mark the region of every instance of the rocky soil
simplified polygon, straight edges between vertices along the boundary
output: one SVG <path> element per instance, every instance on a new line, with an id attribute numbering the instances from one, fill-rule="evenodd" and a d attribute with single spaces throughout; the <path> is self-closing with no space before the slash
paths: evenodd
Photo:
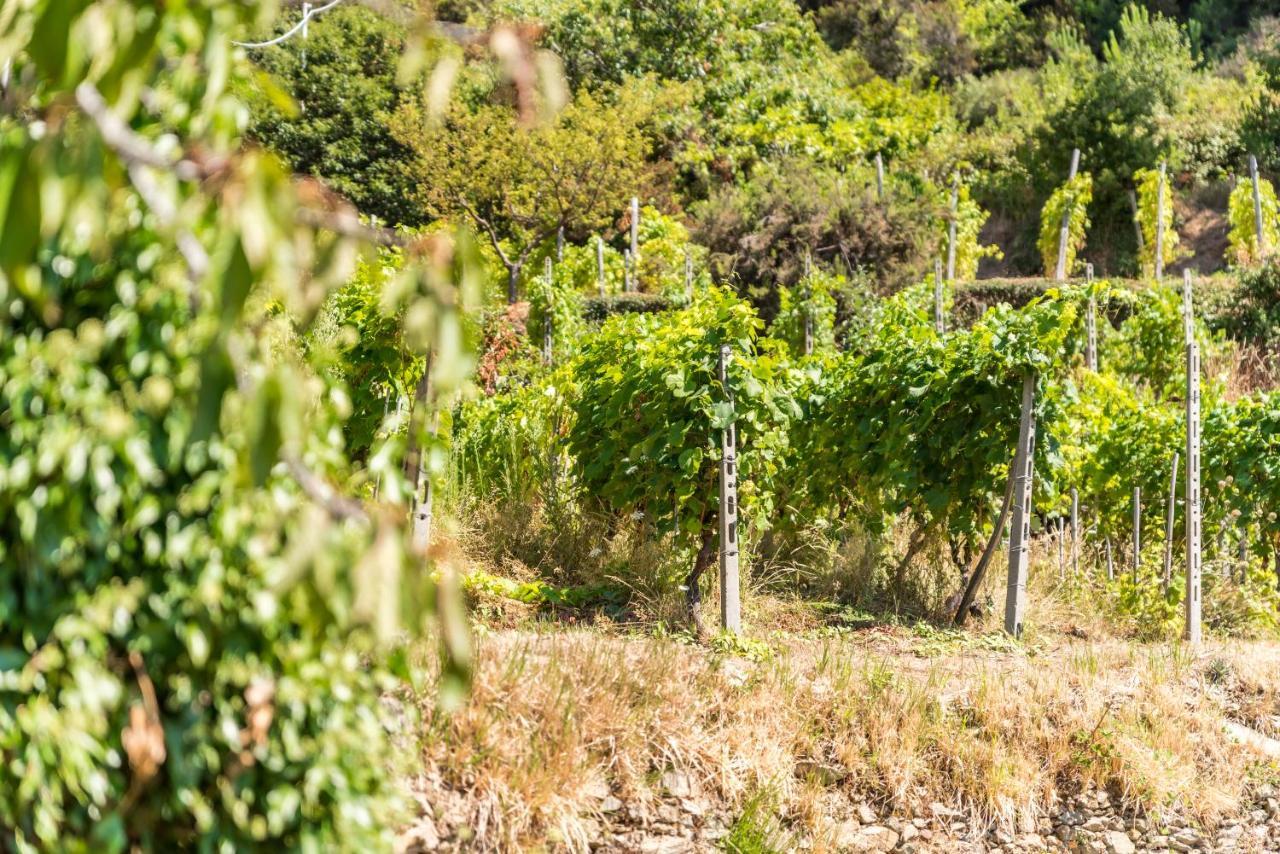
<path id="1" fill-rule="evenodd" d="M 768 832 L 768 844 L 776 850 L 863 852 L 1022 854 L 1026 852 L 1079 852 L 1083 854 L 1134 854 L 1138 852 L 1280 852 L 1280 794 L 1265 784 L 1256 790 L 1252 808 L 1209 831 L 1177 817 L 1160 822 L 1141 815 L 1126 814 L 1106 791 L 1087 791 L 1070 798 L 1050 815 L 1013 831 L 977 828 L 962 814 L 939 803 L 932 803 L 924 816 L 880 816 L 868 803 L 855 804 L 838 792 L 827 792 L 821 805 L 828 829 L 815 835 L 781 825 Z M 737 818 L 720 805 L 700 795 L 686 775 L 670 771 L 660 779 L 661 798 L 651 804 L 628 804 L 602 790 L 594 815 L 582 822 L 579 838 L 569 839 L 550 833 L 547 848 L 630 854 L 678 854 L 723 851 Z M 499 850 L 485 835 L 486 828 L 474 828 L 451 820 L 450 798 L 424 778 L 418 799 L 421 814 L 400 837 L 401 852 Z"/>

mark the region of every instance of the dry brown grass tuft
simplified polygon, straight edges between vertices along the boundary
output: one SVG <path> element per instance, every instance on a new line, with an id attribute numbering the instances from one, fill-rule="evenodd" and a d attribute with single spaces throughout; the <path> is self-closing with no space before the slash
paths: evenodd
<path id="1" fill-rule="evenodd" d="M 1246 722 L 1280 712 L 1280 649 L 1274 646 L 1213 646 L 1196 658 L 1180 647 L 1070 641 L 1037 656 L 1017 647 L 1002 651 L 964 642 L 950 654 L 925 658 L 905 631 L 825 640 L 791 640 L 760 664 L 729 658 L 671 640 L 607 637 L 587 632 L 494 635 L 480 642 L 475 692 L 465 707 L 448 718 L 433 715 L 429 691 L 421 700 L 429 724 L 423 741 L 428 776 L 464 798 L 471 828 L 484 827 L 487 845 L 514 850 L 553 838 L 581 850 L 605 792 L 635 804 L 657 798 L 657 779 L 670 768 L 688 773 L 707 798 L 738 810 L 753 794 L 768 788 L 791 826 L 820 842 L 836 818 L 823 805 L 830 794 L 869 800 L 897 813 L 927 815 L 935 802 L 969 813 L 976 833 L 993 823 L 1009 830 L 1048 811 L 1060 794 L 1088 785 L 1105 786 L 1136 810 L 1185 812 L 1210 825 L 1237 808 L 1258 756 L 1231 741 L 1223 730 L 1224 712 L 1245 707 L 1229 697 L 1252 697 Z M 1237 691 L 1221 686 L 1218 671 L 1228 672 Z"/>

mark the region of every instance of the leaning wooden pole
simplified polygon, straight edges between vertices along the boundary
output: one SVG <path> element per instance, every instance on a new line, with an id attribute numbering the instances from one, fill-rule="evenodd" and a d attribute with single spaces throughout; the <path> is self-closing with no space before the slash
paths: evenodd
<path id="1" fill-rule="evenodd" d="M 1069 204 L 1064 210 L 1060 230 L 1057 259 L 1055 271 L 1055 281 L 1065 281 L 1067 273 L 1066 262 L 1070 231 L 1070 217 L 1071 207 Z M 1080 150 L 1076 147 L 1072 152 L 1069 170 L 1068 183 L 1076 177 L 1078 170 L 1080 155 Z"/>
<path id="2" fill-rule="evenodd" d="M 737 481 L 736 450 L 736 423 L 732 421 L 722 430 L 722 456 L 720 470 L 720 567 L 721 617 L 722 629 L 736 633 L 741 632 L 741 614 L 739 568 Z M 731 357 L 731 348 L 725 344 L 720 351 L 719 372 L 722 388 L 731 407 L 734 402 L 728 376 L 728 367 Z"/>
<path id="3" fill-rule="evenodd" d="M 1022 635 L 1026 608 L 1026 590 L 1029 567 L 1031 510 L 1035 437 L 1035 398 L 1036 376 L 1030 373 L 1024 380 L 1017 449 L 1014 464 L 1016 480 L 1014 485 L 1005 614 L 1005 632 L 1016 638 Z"/>

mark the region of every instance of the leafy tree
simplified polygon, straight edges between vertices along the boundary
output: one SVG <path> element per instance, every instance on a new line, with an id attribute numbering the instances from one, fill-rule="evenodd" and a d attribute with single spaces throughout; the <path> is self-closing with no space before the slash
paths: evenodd
<path id="1" fill-rule="evenodd" d="M 882 291 L 920 280 L 942 249 L 936 224 L 945 214 L 936 189 L 913 186 L 905 181 L 892 183 L 886 204 L 876 200 L 873 172 L 867 167 L 840 172 L 797 159 L 789 159 L 762 169 L 744 184 L 723 188 L 696 209 L 695 239 L 710 249 L 712 266 L 720 278 L 734 278 L 773 312 L 776 283 L 793 283 L 802 276 L 805 251 L 812 252 L 815 262 L 844 265 L 849 270 L 865 268 L 873 272 Z"/>
<path id="2" fill-rule="evenodd" d="M 252 71 L 229 40 L 260 29 L 271 9 L 231 2 L 102 4 L 86 2 L 6 4 L 6 55 L 13 59 L 0 126 L 0 388 L 0 748 L 0 848 L 138 850 L 293 848 L 364 850 L 388 847 L 401 802 L 390 777 L 401 760 L 389 741 L 379 701 L 404 665 L 392 646 L 404 630 L 418 631 L 431 588 L 404 534 L 406 482 L 392 477 L 377 508 L 347 497 L 361 482 L 341 439 L 348 395 L 297 346 L 329 289 L 346 279 L 363 244 L 400 238 L 360 228 L 355 212 L 240 139 L 244 105 L 232 95 Z M 464 240 L 442 236 L 413 248 L 409 292 L 400 295 L 413 341 L 436 349 L 435 376 L 445 390 L 467 369 L 458 314 L 474 290 Z M 465 627 L 452 597 L 441 596 L 449 692 L 461 687 Z"/>
<path id="3" fill-rule="evenodd" d="M 813 352 L 835 350 L 835 327 L 837 312 L 836 294 L 846 289 L 845 277 L 814 268 L 793 287 L 779 287 L 780 310 L 769 328 L 770 336 L 786 343 L 792 356 L 798 358 L 804 355 L 805 327 L 808 320 L 812 336 L 811 340 Z"/>
<path id="4" fill-rule="evenodd" d="M 787 362 L 768 342 L 756 340 L 761 323 L 749 305 L 720 288 L 700 292 L 689 307 L 664 314 L 618 316 L 607 321 L 598 334 L 586 340 L 574 369 L 578 390 L 572 405 L 575 417 L 568 433 L 568 446 L 577 460 L 579 480 L 587 493 L 618 514 L 635 514 L 649 526 L 697 552 L 685 584 L 691 620 L 700 633 L 704 631 L 699 612 L 701 576 L 714 559 L 718 513 L 717 476 L 722 430 L 732 426 L 737 430 L 741 517 L 762 525 L 772 512 L 771 482 L 778 470 L 788 420 L 798 413 L 788 393 Z M 718 364 L 722 344 L 733 349 L 728 369 L 733 402 L 719 381 Z"/>
<path id="5" fill-rule="evenodd" d="M 423 106 L 404 105 L 393 121 L 393 134 L 414 150 L 413 173 L 418 197 L 432 217 L 465 218 L 486 235 L 508 273 L 508 302 L 517 300 L 519 280 L 530 258 L 563 228 L 568 237 L 585 238 L 610 226 L 639 186 L 644 150 L 637 128 L 642 113 L 638 107 L 608 105 L 585 91 L 551 120 L 526 127 L 514 109 L 505 106 L 453 107 L 441 123 L 434 122 Z"/>
<path id="6" fill-rule="evenodd" d="M 412 150 L 392 136 L 387 120 L 406 99 L 408 90 L 397 84 L 397 72 L 405 44 L 404 27 L 363 6 L 349 5 L 336 8 L 308 22 L 308 39 L 296 37 L 272 47 L 251 52 L 253 59 L 270 77 L 254 77 L 246 88 L 252 113 L 248 134 L 276 152 L 296 171 L 314 175 L 351 200 L 363 212 L 378 217 L 384 224 L 422 225 L 427 219 L 413 198 L 411 177 L 405 167 Z"/>

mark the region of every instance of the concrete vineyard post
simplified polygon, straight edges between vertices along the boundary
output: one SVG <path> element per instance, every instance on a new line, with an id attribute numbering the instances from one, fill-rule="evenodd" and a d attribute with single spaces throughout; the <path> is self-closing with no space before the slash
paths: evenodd
<path id="1" fill-rule="evenodd" d="M 737 502 L 736 425 L 733 421 L 722 430 L 722 456 L 720 470 L 720 576 L 722 629 L 736 633 L 741 631 L 741 616 L 739 574 L 739 551 L 737 537 L 738 508 Z M 728 378 L 728 367 L 732 353 L 728 345 L 720 347 L 719 374 L 726 398 L 732 407 L 733 397 Z"/>
<path id="2" fill-rule="evenodd" d="M 1250 154 L 1249 159 L 1249 166 L 1252 191 L 1257 249 L 1257 255 L 1259 259 L 1263 256 L 1265 249 L 1265 243 L 1259 176 L 1256 156 Z"/>
<path id="3" fill-rule="evenodd" d="M 597 236 L 596 246 L 597 254 L 597 274 L 599 295 L 603 297 L 606 292 L 605 264 L 604 257 L 604 242 L 602 236 Z"/>
<path id="4" fill-rule="evenodd" d="M 556 252 L 556 262 L 558 263 L 563 261 L 564 246 L 565 240 L 564 231 L 564 227 L 560 226 L 557 231 Z"/>
<path id="5" fill-rule="evenodd" d="M 1164 235 L 1164 221 L 1163 212 L 1166 189 L 1165 185 L 1166 179 L 1166 165 L 1163 161 L 1160 165 L 1157 188 L 1155 251 L 1154 274 L 1157 281 L 1163 279 L 1164 267 L 1163 257 Z"/>
<path id="6" fill-rule="evenodd" d="M 1194 338 L 1193 289 L 1192 273 L 1190 269 L 1184 270 L 1182 299 L 1182 309 L 1184 332 L 1184 343 L 1190 343 Z"/>
<path id="7" fill-rule="evenodd" d="M 959 176 L 955 175 L 953 179 L 952 190 L 950 200 L 950 216 L 947 261 L 947 277 L 948 281 L 954 281 L 955 277 L 958 202 L 959 188 Z"/>
<path id="8" fill-rule="evenodd" d="M 633 260 L 638 258 L 638 238 L 639 216 L 640 215 L 638 197 L 632 197 L 630 205 L 630 249 Z"/>
<path id="9" fill-rule="evenodd" d="M 1055 280 L 1060 282 L 1065 280 L 1067 275 L 1066 260 L 1070 229 L 1070 206 L 1064 210 L 1060 230 L 1057 260 L 1055 271 Z M 1072 152 L 1069 170 L 1068 183 L 1076 177 L 1078 170 L 1080 155 L 1080 150 L 1076 147 Z"/>
<path id="10" fill-rule="evenodd" d="M 1072 572 L 1074 577 L 1079 575 L 1079 494 L 1077 488 L 1071 487 L 1071 519 L 1070 523 L 1072 540 L 1071 551 Z"/>
<path id="11" fill-rule="evenodd" d="M 1166 509 L 1165 542 L 1162 583 L 1162 590 L 1167 593 L 1171 582 L 1173 537 L 1176 509 L 1176 497 L 1178 473 L 1180 460 L 1180 453 L 1175 451 L 1172 463 L 1170 485 Z"/>
<path id="12" fill-rule="evenodd" d="M 684 255 L 685 281 L 685 291 L 686 299 L 691 300 L 693 292 L 693 267 L 692 258 L 690 252 L 686 249 Z"/>
<path id="13" fill-rule="evenodd" d="M 1184 598 L 1185 608 L 1185 640 L 1194 645 L 1201 643 L 1201 505 L 1200 482 L 1200 355 L 1198 345 L 1193 339 L 1187 345 L 1186 446 L 1186 480 L 1185 497 L 1186 519 L 1186 589 Z"/>
<path id="14" fill-rule="evenodd" d="M 1133 576 L 1136 582 L 1139 576 L 1141 567 L 1142 528 L 1142 517 L 1141 490 L 1140 486 L 1134 486 L 1132 497 L 1132 520 L 1133 528 L 1131 545 L 1133 550 L 1131 555 Z"/>
<path id="15" fill-rule="evenodd" d="M 1036 376 L 1030 373 L 1024 380 L 1018 441 L 1014 462 L 1015 483 L 1012 495 L 1013 501 L 1005 614 L 1005 632 L 1016 638 L 1022 634 L 1026 605 L 1026 588 L 1029 563 L 1031 510 L 1035 436 L 1035 398 Z"/>
<path id="16" fill-rule="evenodd" d="M 1098 368 L 1097 347 L 1096 298 L 1091 294 L 1089 295 L 1086 317 L 1086 347 L 1085 352 L 1086 364 L 1089 369 L 1096 372 Z M 1086 264 L 1086 282 L 1091 285 L 1094 277 L 1093 264 Z"/>
<path id="17" fill-rule="evenodd" d="M 940 335 L 945 334 L 945 320 L 943 308 L 943 284 L 941 262 L 935 261 L 934 306 L 934 319 L 936 332 Z"/>
<path id="18" fill-rule="evenodd" d="M 1113 581 L 1115 577 L 1114 562 L 1111 541 L 1109 535 L 1104 537 L 1105 555 L 1108 581 Z"/>
<path id="19" fill-rule="evenodd" d="M 553 266 L 551 258 L 547 256 L 545 263 L 546 304 L 544 309 L 543 332 L 543 359 L 546 364 L 551 364 L 553 357 L 553 315 L 554 305 L 553 282 Z"/>
<path id="20" fill-rule="evenodd" d="M 623 292 L 627 293 L 631 291 L 631 286 L 632 254 L 629 248 L 624 251 L 623 263 L 624 261 L 624 271 Z"/>
<path id="21" fill-rule="evenodd" d="M 884 164 L 882 154 L 877 152 L 875 158 L 877 195 L 877 199 L 880 203 L 884 203 Z"/>

